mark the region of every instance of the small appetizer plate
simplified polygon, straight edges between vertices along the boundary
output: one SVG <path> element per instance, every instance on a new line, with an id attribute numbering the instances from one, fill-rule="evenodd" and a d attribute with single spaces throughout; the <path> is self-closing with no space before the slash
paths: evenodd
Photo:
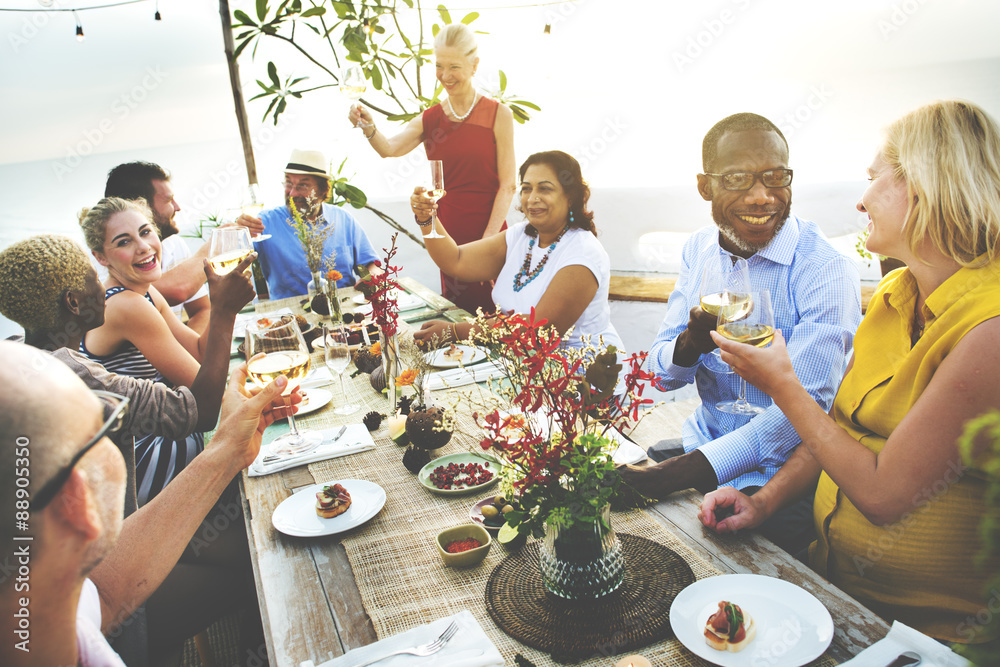
<path id="1" fill-rule="evenodd" d="M 447 356 L 452 346 L 446 346 L 432 351 L 425 354 L 424 358 L 427 364 L 433 367 L 440 368 L 451 368 L 458 367 L 460 364 L 466 366 L 477 363 L 486 359 L 486 355 L 485 351 L 477 347 L 465 345 L 455 345 L 455 350 L 460 353 L 460 356 Z"/>
<path id="2" fill-rule="evenodd" d="M 778 664 L 789 667 L 805 665 L 821 655 L 831 643 L 834 633 L 834 625 L 830 613 L 818 599 L 801 587 L 781 579 L 751 574 L 732 574 L 705 578 L 690 585 L 676 596 L 670 608 L 670 623 L 677 639 L 694 654 L 712 663 L 726 667 L 751 667 L 764 664 Z M 708 646 L 704 636 L 704 630 L 709 617 L 716 612 L 720 601 L 733 602 L 752 617 L 756 627 L 756 636 L 739 652 L 721 651 Z"/>
<path id="3" fill-rule="evenodd" d="M 386 501 L 385 491 L 377 484 L 365 480 L 349 479 L 347 480 L 334 480 L 320 484 L 311 485 L 295 493 L 276 507 L 272 515 L 272 524 L 279 532 L 296 537 L 314 537 L 330 535 L 347 531 L 363 524 L 379 513 Z M 318 516 L 315 509 L 317 492 L 321 491 L 324 486 L 331 486 L 336 483 L 341 483 L 351 496 L 351 504 L 347 511 L 340 515 L 329 519 Z"/>

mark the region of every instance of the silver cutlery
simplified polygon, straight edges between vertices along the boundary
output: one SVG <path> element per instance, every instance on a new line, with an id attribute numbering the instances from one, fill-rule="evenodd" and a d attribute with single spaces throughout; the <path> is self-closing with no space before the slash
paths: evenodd
<path id="1" fill-rule="evenodd" d="M 887 667 L 913 667 L 920 664 L 922 661 L 922 657 L 918 654 L 912 651 L 906 651 L 895 658 Z"/>
<path id="2" fill-rule="evenodd" d="M 273 463 L 279 461 L 283 463 L 293 461 L 299 459 L 308 458 L 316 453 L 314 449 L 302 454 L 292 456 L 288 456 L 273 454 L 266 455 L 262 460 L 263 464 Z M 329 443 L 325 442 L 319 446 L 336 443 L 343 435 L 347 429 L 347 425 L 343 425 Z"/>
<path id="3" fill-rule="evenodd" d="M 438 638 L 431 642 L 411 648 L 395 651 L 375 659 L 357 665 L 354 667 L 365 667 L 384 660 L 395 655 L 409 654 L 421 657 L 425 657 L 439 652 L 458 631 L 458 626 L 457 622 L 453 621 Z"/>

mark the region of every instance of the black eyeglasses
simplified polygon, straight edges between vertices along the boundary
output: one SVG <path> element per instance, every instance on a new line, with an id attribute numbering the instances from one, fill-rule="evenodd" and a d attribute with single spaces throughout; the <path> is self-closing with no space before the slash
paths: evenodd
<path id="1" fill-rule="evenodd" d="M 752 188 L 758 177 L 766 188 L 781 188 L 791 186 L 794 171 L 790 169 L 774 169 L 761 172 L 731 172 L 723 174 L 713 173 L 708 173 L 704 175 L 721 178 L 724 189 L 731 191 L 744 191 Z"/>
<path id="2" fill-rule="evenodd" d="M 83 456 L 107 435 L 117 432 L 121 428 L 130 400 L 129 398 L 109 392 L 94 390 L 93 393 L 101 400 L 104 413 L 104 423 L 90 441 L 51 479 L 34 495 L 30 502 L 32 512 L 41 511 L 52 501 L 69 477 L 73 469 Z"/>

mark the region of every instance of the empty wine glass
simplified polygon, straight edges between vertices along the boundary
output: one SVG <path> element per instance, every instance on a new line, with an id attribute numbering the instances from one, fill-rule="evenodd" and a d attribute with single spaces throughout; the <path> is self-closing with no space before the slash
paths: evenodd
<path id="1" fill-rule="evenodd" d="M 352 100 L 356 103 L 366 91 L 367 85 L 363 69 L 360 65 L 355 64 L 344 67 L 341 71 L 339 89 L 342 94 Z M 364 129 L 371 126 L 362 119 L 358 123 L 357 127 Z"/>
<path id="2" fill-rule="evenodd" d="M 212 235 L 210 250 L 210 264 L 217 275 L 222 275 L 229 273 L 253 251 L 252 241 L 247 228 L 243 227 L 228 227 L 224 228 L 215 228 Z"/>
<path id="3" fill-rule="evenodd" d="M 423 193 L 425 197 L 436 203 L 444 194 L 444 182 L 443 161 L 439 160 L 429 160 L 432 187 Z M 444 236 L 436 231 L 437 217 L 435 212 L 432 216 L 432 223 L 429 227 L 430 232 L 423 234 L 423 238 L 444 238 Z"/>
<path id="4" fill-rule="evenodd" d="M 775 334 L 775 324 L 769 292 L 765 289 L 747 295 L 724 293 L 724 304 L 719 307 L 717 332 L 730 340 L 763 348 L 770 343 Z M 717 409 L 724 412 L 751 416 L 762 413 L 766 408 L 749 403 L 745 398 L 746 382 L 741 376 L 739 382 L 739 398 L 735 401 L 723 401 L 716 404 Z"/>
<path id="5" fill-rule="evenodd" d="M 282 320 L 274 323 L 264 320 L 250 322 L 246 328 L 246 340 L 249 377 L 257 386 L 263 388 L 280 375 L 284 375 L 289 381 L 282 395 L 289 395 L 307 374 L 311 365 L 309 352 L 296 320 L 289 317 L 289 321 Z M 287 416 L 290 431 L 271 442 L 270 449 L 273 454 L 280 456 L 288 456 L 307 452 L 316 448 L 323 440 L 318 432 L 298 429 L 293 414 Z"/>
<path id="6" fill-rule="evenodd" d="M 351 361 L 347 331 L 342 325 L 326 324 L 323 328 L 325 362 L 330 371 L 338 375 L 344 397 L 343 405 L 334 410 L 335 414 L 345 415 L 352 414 L 361 409 L 359 405 L 349 403 L 344 380 L 344 373 Z"/>
<path id="7" fill-rule="evenodd" d="M 728 292 L 732 295 L 741 295 L 745 297 L 750 291 L 749 265 L 746 259 L 720 253 L 714 253 L 705 264 L 700 289 L 700 307 L 707 313 L 718 316 L 720 307 L 723 303 L 723 294 Z M 721 360 L 720 351 L 716 349 L 704 358 L 703 362 L 708 369 L 716 373 L 733 373 L 732 369 Z"/>

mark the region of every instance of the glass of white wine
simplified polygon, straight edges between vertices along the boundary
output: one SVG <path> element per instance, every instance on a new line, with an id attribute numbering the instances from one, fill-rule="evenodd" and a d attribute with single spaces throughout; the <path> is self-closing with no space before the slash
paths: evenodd
<path id="1" fill-rule="evenodd" d="M 367 84 L 363 70 L 360 65 L 355 64 L 344 67 L 341 71 L 339 89 L 342 94 L 356 103 L 360 99 L 367 89 Z M 361 119 L 356 126 L 363 129 L 370 127 L 370 124 Z"/>
<path id="2" fill-rule="evenodd" d="M 436 203 L 444 194 L 444 173 L 442 160 L 429 160 L 431 176 L 431 188 L 427 190 L 423 193 L 425 197 Z M 436 231 L 437 218 L 436 213 L 432 215 L 432 223 L 429 227 L 430 231 L 422 236 L 424 238 L 444 238 L 444 236 Z"/>
<path id="3" fill-rule="evenodd" d="M 237 226 L 237 227 L 214 228 L 211 240 L 210 255 L 210 264 L 215 272 L 220 276 L 229 273 L 254 250 L 248 228 Z"/>
<path id="4" fill-rule="evenodd" d="M 775 334 L 775 324 L 769 291 L 762 290 L 749 294 L 749 300 L 724 292 L 723 303 L 719 308 L 717 332 L 730 340 L 759 347 L 768 346 Z M 741 376 L 739 382 L 739 398 L 734 401 L 723 401 L 716 404 L 717 409 L 726 413 L 753 416 L 762 412 L 767 408 L 749 403 L 745 398 L 746 382 Z"/>
<path id="5" fill-rule="evenodd" d="M 339 376 L 344 400 L 343 404 L 334 410 L 335 414 L 346 415 L 353 414 L 359 410 L 360 406 L 349 402 L 344 381 L 344 373 L 350 363 L 350 354 L 347 331 L 342 325 L 326 324 L 323 329 L 325 362 L 330 371 Z"/>
<path id="6" fill-rule="evenodd" d="M 750 289 L 749 267 L 746 259 L 721 253 L 714 253 L 705 264 L 700 289 L 700 307 L 707 313 L 718 316 L 720 308 L 723 304 L 723 294 L 728 293 L 730 299 L 748 301 Z M 732 369 L 721 360 L 720 351 L 716 349 L 703 360 L 703 364 L 710 370 L 716 373 L 732 373 Z"/>
<path id="7" fill-rule="evenodd" d="M 296 320 L 290 317 L 290 321 L 266 322 L 250 322 L 246 330 L 246 341 L 249 377 L 259 387 L 264 388 L 281 374 L 289 380 L 283 395 L 287 396 L 297 387 L 310 370 L 310 355 Z M 290 432 L 275 439 L 270 445 L 271 453 L 280 456 L 289 456 L 307 452 L 316 448 L 322 441 L 321 434 L 311 431 L 298 429 L 293 414 L 288 414 L 288 421 Z"/>

